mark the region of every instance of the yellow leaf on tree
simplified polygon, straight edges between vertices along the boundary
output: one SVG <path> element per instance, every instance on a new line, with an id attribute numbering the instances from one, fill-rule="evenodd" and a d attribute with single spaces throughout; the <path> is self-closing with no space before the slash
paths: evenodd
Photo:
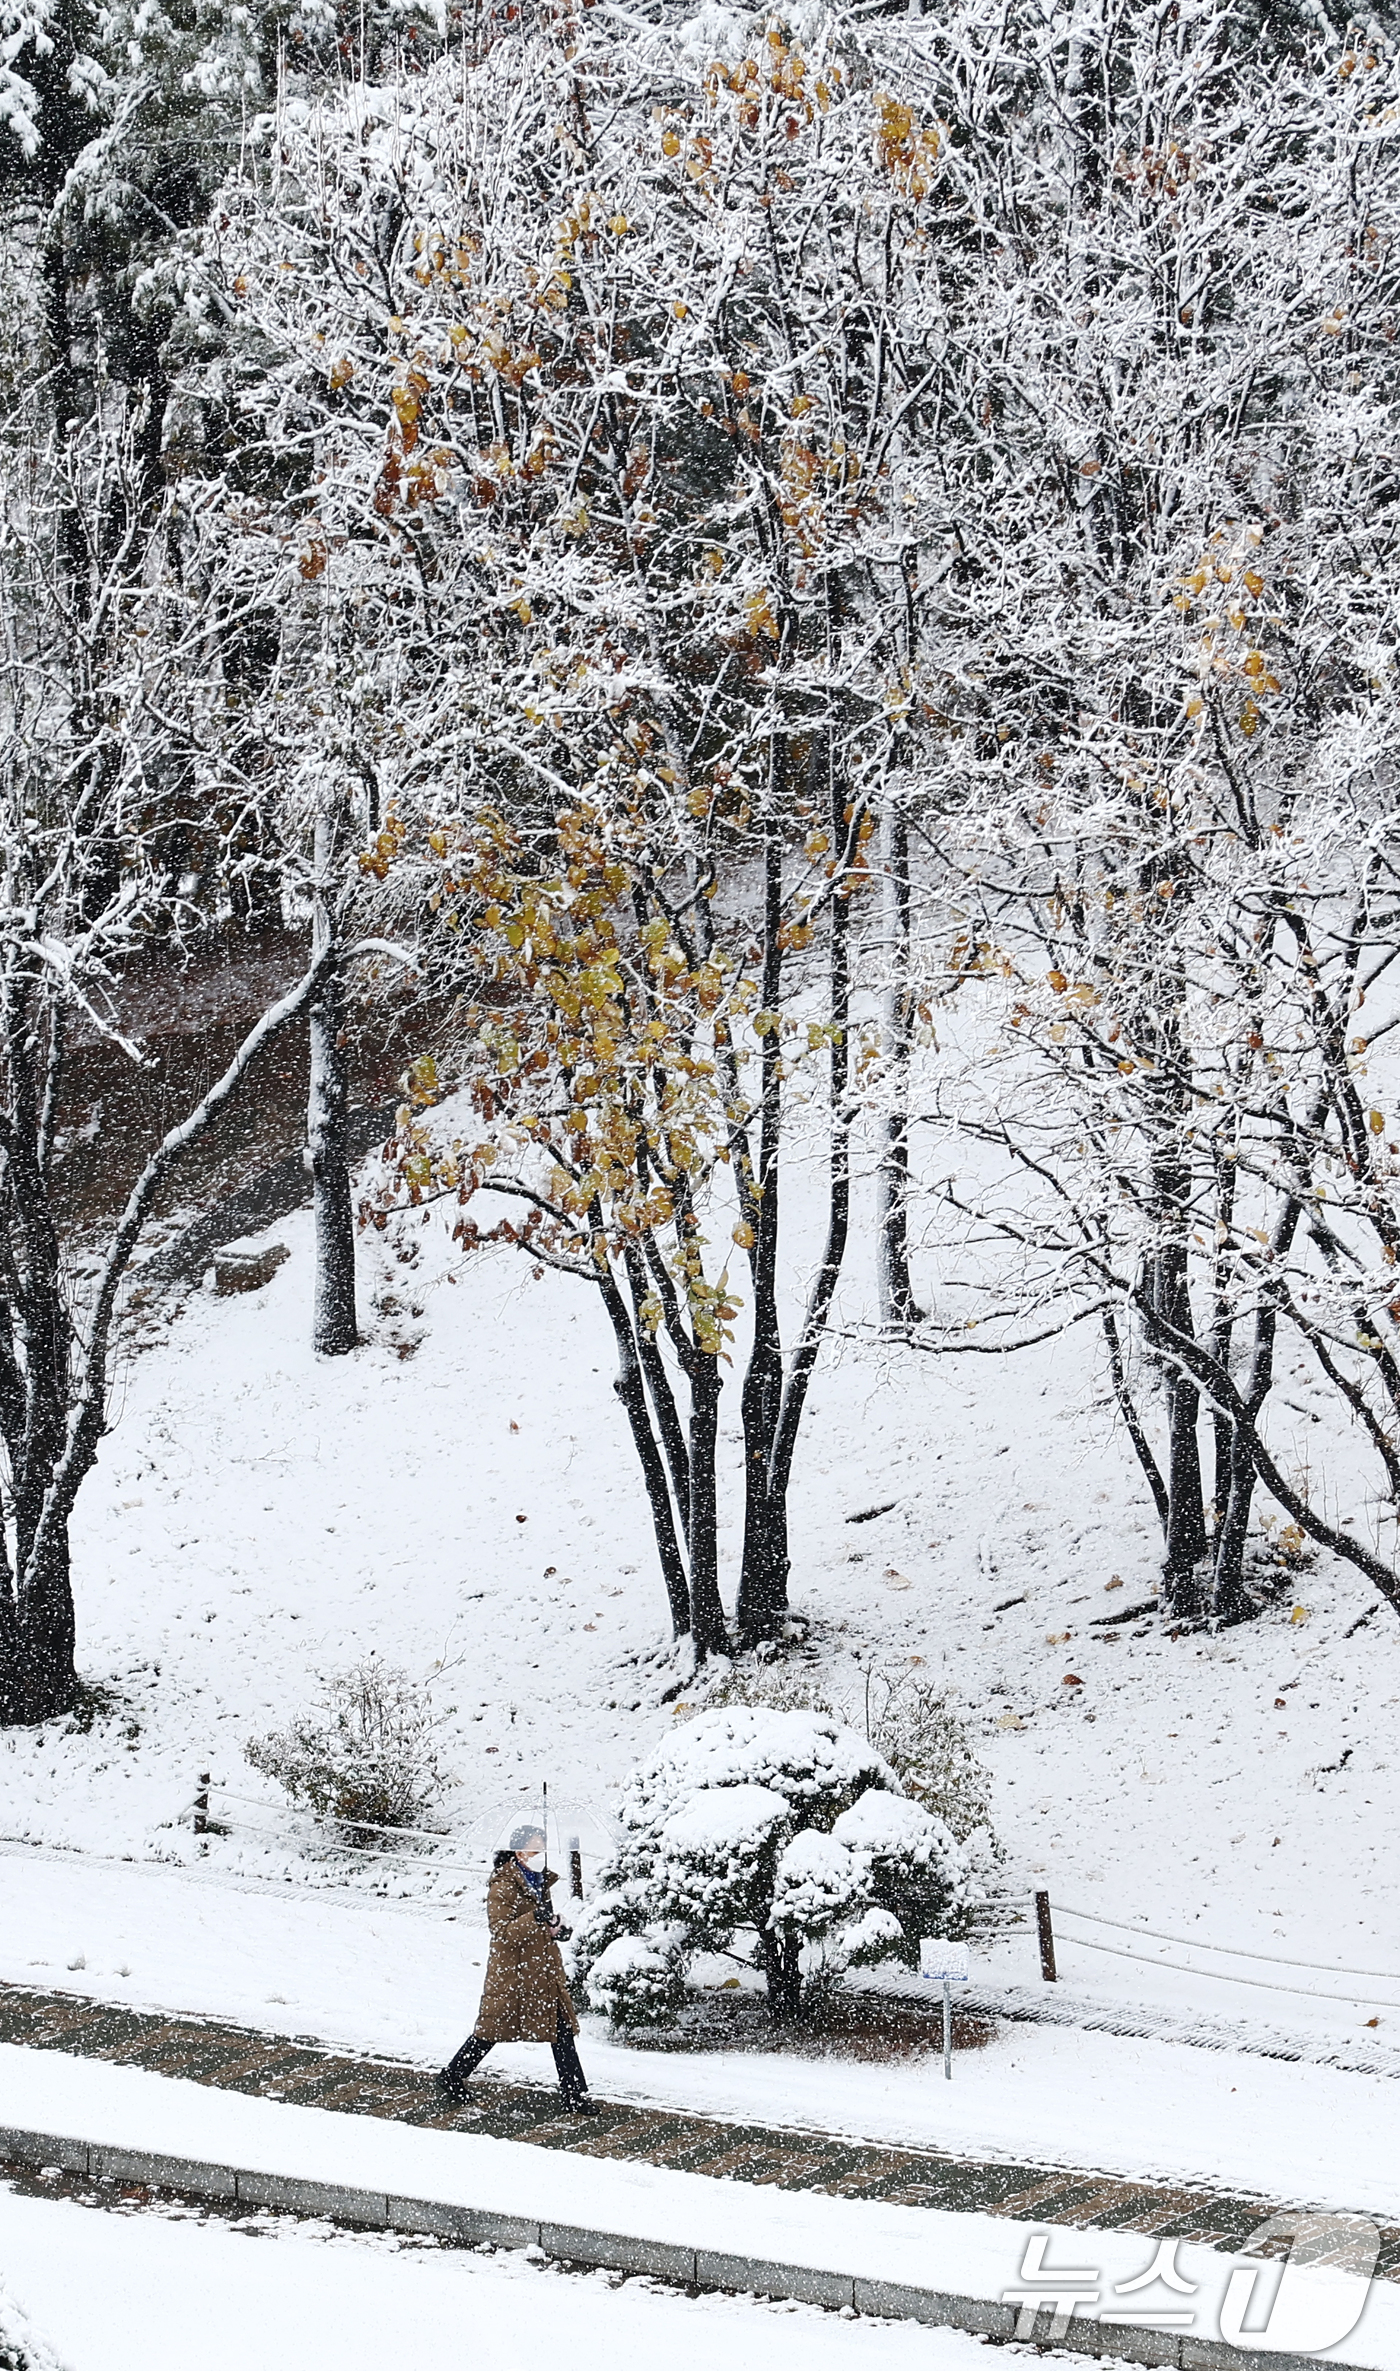
<path id="1" fill-rule="evenodd" d="M 732 1239 L 737 1246 L 746 1251 L 753 1248 L 755 1241 L 755 1232 L 752 1226 L 745 1222 L 741 1222 L 732 1229 Z"/>

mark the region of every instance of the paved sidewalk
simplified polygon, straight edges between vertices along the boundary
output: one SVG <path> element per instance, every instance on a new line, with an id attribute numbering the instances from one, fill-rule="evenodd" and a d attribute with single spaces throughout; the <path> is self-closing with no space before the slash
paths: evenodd
<path id="1" fill-rule="evenodd" d="M 0 2041 L 137 2067 L 256 2097 L 531 2144 L 583 2156 L 614 2158 L 766 2186 L 911 2206 L 989 2213 L 1023 2221 L 1130 2231 L 1236 2249 L 1278 2203 L 1200 2186 L 1161 2186 L 1028 2164 L 985 2162 L 790 2129 L 764 2127 L 606 2101 L 591 2120 L 560 2116 L 555 2093 L 477 2078 L 468 2106 L 445 2114 L 433 2093 L 431 2076 L 412 2066 L 331 2050 L 310 2037 L 284 2038 L 190 2016 L 172 2017 L 25 1987 L 0 1985 Z M 1400 2282 L 1400 2225 L 1383 2228 L 1378 2274 Z"/>

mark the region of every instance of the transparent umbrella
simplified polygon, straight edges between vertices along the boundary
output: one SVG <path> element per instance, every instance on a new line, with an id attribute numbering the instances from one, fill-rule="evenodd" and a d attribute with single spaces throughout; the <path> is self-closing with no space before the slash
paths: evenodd
<path id="1" fill-rule="evenodd" d="M 560 1880 L 560 1892 L 583 1899 L 594 1887 L 600 1865 L 611 1856 L 618 1833 L 615 1823 L 593 1803 L 574 1797 L 547 1795 L 543 1791 L 502 1793 L 484 1807 L 467 1831 L 467 1857 L 480 1863 L 484 1880 L 496 1852 L 520 1849 L 517 1838 L 544 1834 L 547 1863 Z"/>

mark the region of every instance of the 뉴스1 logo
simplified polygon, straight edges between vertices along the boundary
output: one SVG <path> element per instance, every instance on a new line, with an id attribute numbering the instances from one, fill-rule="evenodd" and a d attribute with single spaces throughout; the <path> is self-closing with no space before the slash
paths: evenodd
<path id="1" fill-rule="evenodd" d="M 1379 2248 L 1378 2228 L 1368 2219 L 1357 2215 L 1285 2213 L 1273 2217 L 1250 2236 L 1234 2259 L 1219 2259 L 1218 2278 L 1197 2262 L 1205 2277 L 1193 2281 L 1178 2266 L 1179 2239 L 1145 2243 L 1154 2251 L 1142 2268 L 1105 2291 L 1103 2272 L 1090 2266 L 1064 2267 L 1044 2261 L 1054 2233 L 1037 2229 L 1027 2238 L 1018 2285 L 1002 2291 L 1002 2303 L 1020 2305 L 1014 2336 L 1031 2339 L 1041 2314 L 1050 2311 L 1049 2339 L 1063 2339 L 1073 2316 L 1125 2327 L 1189 2332 L 1261 2351 L 1315 2353 L 1337 2344 L 1354 2330 L 1364 2309 Z"/>

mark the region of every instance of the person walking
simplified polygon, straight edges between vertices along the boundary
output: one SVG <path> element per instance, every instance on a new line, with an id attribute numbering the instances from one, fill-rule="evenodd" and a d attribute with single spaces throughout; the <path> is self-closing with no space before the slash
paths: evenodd
<path id="1" fill-rule="evenodd" d="M 511 1835 L 508 1848 L 496 1852 L 486 1900 L 491 1942 L 479 2013 L 472 2034 L 434 2081 L 438 2097 L 455 2103 L 465 2099 L 468 2080 L 497 2041 L 547 2041 L 552 2048 L 563 2106 L 572 2114 L 596 2114 L 575 2044 L 578 2026 L 557 1942 L 568 1933 L 554 1913 L 550 1893 L 556 1875 L 546 1867 L 545 1837 L 537 1827 L 520 1827 Z"/>

